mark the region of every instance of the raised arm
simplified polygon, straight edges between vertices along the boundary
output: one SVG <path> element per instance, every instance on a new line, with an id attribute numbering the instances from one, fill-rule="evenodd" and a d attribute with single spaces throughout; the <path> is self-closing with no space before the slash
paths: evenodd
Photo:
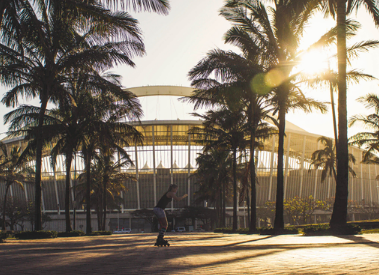
<path id="1" fill-rule="evenodd" d="M 179 201 L 189 196 L 187 195 L 189 194 L 184 194 L 183 196 L 179 197 L 178 198 L 174 192 L 168 192 L 167 195 L 167 197 L 172 198 L 176 201 Z"/>

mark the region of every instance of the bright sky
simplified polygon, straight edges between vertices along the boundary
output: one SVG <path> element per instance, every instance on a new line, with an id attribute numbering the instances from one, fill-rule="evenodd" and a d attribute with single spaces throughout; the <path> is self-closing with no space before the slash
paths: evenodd
<path id="1" fill-rule="evenodd" d="M 120 74 L 123 78 L 122 84 L 126 87 L 133 87 L 151 85 L 168 85 L 191 86 L 187 76 L 188 71 L 212 49 L 217 48 L 228 50 L 234 47 L 223 44 L 223 35 L 229 29 L 230 25 L 225 19 L 218 15 L 219 11 L 223 4 L 224 0 L 170 0 L 171 8 L 169 15 L 165 16 L 149 13 L 139 13 L 134 15 L 140 22 L 140 26 L 143 31 L 144 41 L 147 53 L 144 57 L 134 59 L 137 68 L 122 66 L 116 68 L 112 71 Z M 191 106 L 177 102 L 176 98 L 160 96 L 140 98 L 145 114 L 143 120 L 160 119 L 194 119 L 188 114 L 194 111 Z M 331 112 L 324 115 L 318 114 L 304 114 L 299 112 L 288 114 L 288 120 L 307 131 L 332 137 L 333 131 Z M 362 82 L 358 85 L 350 86 L 348 93 L 348 116 L 359 113 L 368 113 L 361 104 L 355 101 L 356 98 L 370 92 L 378 93 L 378 80 L 369 82 Z M 355 60 L 352 67 L 379 78 L 377 67 L 379 63 L 379 49 L 360 54 L 359 59 Z M 370 18 L 362 8 L 357 15 L 357 20 L 363 25 L 354 41 L 371 40 L 379 39 L 379 29 L 376 29 Z M 328 29 L 336 23 L 330 19 L 326 20 L 322 16 L 318 16 L 310 26 L 307 34 L 304 38 L 304 45 L 309 44 L 320 36 Z M 330 101 L 329 89 L 312 91 L 304 87 L 304 92 L 309 96 L 325 101 Z M 10 110 L 2 106 L 0 110 L 1 117 Z M 362 130 L 354 127 L 348 131 L 350 135 Z M 0 123 L 0 133 L 5 133 L 8 128 Z M 2 96 L 6 90 L 3 86 L 0 90 Z M 38 104 L 38 100 L 34 100 L 35 104 Z"/>

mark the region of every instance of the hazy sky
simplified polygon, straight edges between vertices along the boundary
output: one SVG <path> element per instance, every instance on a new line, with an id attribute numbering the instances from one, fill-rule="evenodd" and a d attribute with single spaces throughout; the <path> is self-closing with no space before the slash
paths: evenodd
<path id="1" fill-rule="evenodd" d="M 120 66 L 111 71 L 118 73 L 123 77 L 122 84 L 126 87 L 161 85 L 168 85 L 191 86 L 187 76 L 189 70 L 211 50 L 215 48 L 227 49 L 233 49 L 233 46 L 223 44 L 223 36 L 230 26 L 228 22 L 218 14 L 224 2 L 223 0 L 170 0 L 171 8 L 169 15 L 165 16 L 149 13 L 139 13 L 133 15 L 139 20 L 143 35 L 147 53 L 144 57 L 134 59 L 137 67 Z M 193 111 L 191 106 L 177 102 L 176 98 L 162 97 L 154 97 L 140 98 L 145 114 L 145 120 L 156 119 L 191 119 L 189 113 Z M 288 114 L 288 120 L 307 131 L 329 136 L 333 136 L 331 112 L 324 115 L 316 114 L 305 114 L 298 112 Z M 356 98 L 370 92 L 378 93 L 378 81 L 372 81 L 348 87 L 348 110 L 349 116 L 354 114 L 367 112 L 360 103 L 355 102 Z M 379 78 L 379 73 L 377 69 L 379 62 L 379 48 L 366 53 L 362 53 L 354 62 L 352 67 Z M 363 9 L 357 14 L 357 20 L 363 25 L 355 41 L 379 39 L 379 29 L 376 29 L 369 17 Z M 334 25 L 334 21 L 325 19 L 321 16 L 317 16 L 309 27 L 307 34 L 304 38 L 304 46 L 314 41 L 328 29 Z M 330 101 L 329 89 L 313 91 L 315 90 L 304 89 L 307 95 L 324 101 Z M 1 117 L 10 110 L 2 106 L 0 110 Z M 353 134 L 362 129 L 357 128 L 349 129 L 349 135 Z M 1 124 L 0 133 L 6 132 L 7 128 Z M 2 96 L 6 90 L 3 86 L 0 90 Z M 38 103 L 38 99 L 32 102 Z"/>

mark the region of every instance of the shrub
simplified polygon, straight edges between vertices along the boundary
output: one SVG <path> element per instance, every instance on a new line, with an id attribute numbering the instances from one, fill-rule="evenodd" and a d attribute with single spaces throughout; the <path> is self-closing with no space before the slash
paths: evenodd
<path id="1" fill-rule="evenodd" d="M 264 227 L 266 228 L 259 228 L 258 231 L 260 234 L 261 235 L 279 235 L 294 234 L 298 234 L 299 232 L 297 228 L 293 227 L 287 227 L 282 230 L 275 230 L 274 228 L 268 227 Z"/>
<path id="2" fill-rule="evenodd" d="M 93 236 L 102 235 L 112 235 L 112 232 L 110 231 L 94 231 L 89 235 Z"/>
<path id="3" fill-rule="evenodd" d="M 342 227 L 330 228 L 329 224 L 319 224 L 315 225 L 312 225 L 304 227 L 302 231 L 304 235 L 309 236 L 314 236 L 335 235 L 353 235 L 358 234 L 361 230 L 361 229 L 358 225 L 352 224 L 348 224 Z"/>
<path id="4" fill-rule="evenodd" d="M 4 242 L 4 240 L 8 237 L 8 233 L 4 231 L 0 231 L 0 243 Z"/>
<path id="5" fill-rule="evenodd" d="M 318 224 L 314 225 L 309 225 L 302 228 L 303 235 L 310 236 L 315 236 L 320 235 L 318 236 L 325 235 L 331 235 L 329 231 L 330 229 L 330 228 L 329 224 Z"/>
<path id="6" fill-rule="evenodd" d="M 56 235 L 59 237 L 74 237 L 86 235 L 84 234 L 86 233 L 80 230 L 73 230 L 75 231 L 65 232 L 60 232 Z"/>
<path id="7" fill-rule="evenodd" d="M 215 231 L 213 232 L 218 233 L 231 233 L 233 232 L 232 228 L 217 228 L 213 230 Z"/>
<path id="8" fill-rule="evenodd" d="M 57 236 L 57 232 L 55 231 L 46 231 L 40 230 L 42 231 L 26 231 L 18 233 L 15 234 L 15 237 L 19 239 L 39 239 L 52 238 L 56 238 Z"/>

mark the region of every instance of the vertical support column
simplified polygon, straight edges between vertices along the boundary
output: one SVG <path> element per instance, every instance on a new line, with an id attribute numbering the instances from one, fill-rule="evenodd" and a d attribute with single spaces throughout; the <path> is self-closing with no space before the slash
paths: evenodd
<path id="1" fill-rule="evenodd" d="M 56 198 L 58 210 L 58 215 L 60 215 L 60 206 L 59 199 L 58 190 L 56 178 L 56 168 L 54 164 L 53 171 L 54 180 L 55 192 Z"/>
<path id="2" fill-rule="evenodd" d="M 154 207 L 157 203 L 157 194 L 156 177 L 156 167 L 155 150 L 155 132 L 154 125 L 152 125 L 152 137 L 153 161 L 153 185 L 154 191 L 153 189 L 154 195 Z"/>
<path id="3" fill-rule="evenodd" d="M 75 205 L 75 197 L 74 193 L 73 182 L 71 174 L 71 166 L 70 168 L 70 181 L 71 193 L 73 205 Z M 67 170 L 67 167 L 66 168 Z"/>
<path id="4" fill-rule="evenodd" d="M 351 193 L 351 195 L 350 199 L 353 200 L 354 200 L 354 177 L 350 174 L 352 173 L 348 173 L 348 179 L 349 177 L 348 183 L 350 186 L 349 185 L 349 190 L 351 190 L 351 192 L 349 192 L 349 196 Z M 351 163 L 351 166 L 354 171 L 354 163 Z M 351 185 L 351 189 L 350 187 Z M 349 178 L 350 177 L 352 178 Z"/>
<path id="5" fill-rule="evenodd" d="M 24 187 L 24 191 L 26 202 L 28 202 L 28 194 L 27 189 L 27 185 L 25 182 Z"/>
<path id="6" fill-rule="evenodd" d="M 361 197 L 363 203 L 364 200 L 364 193 L 363 178 L 362 167 L 362 163 L 363 159 L 362 154 L 360 154 L 361 156 L 360 169 L 361 185 L 361 194 L 362 192 Z"/>
<path id="7" fill-rule="evenodd" d="M 318 169 L 316 169 L 315 174 L 315 178 L 314 191 L 314 195 L 313 197 L 315 201 L 316 199 L 317 187 L 318 177 L 317 179 L 318 173 Z M 317 140 L 317 150 L 319 150 L 320 144 Z"/>
<path id="8" fill-rule="evenodd" d="M 286 199 L 286 195 L 287 185 L 288 178 L 289 162 L 289 157 L 290 145 L 291 133 L 289 133 L 287 139 L 287 144 L 286 161 L 285 173 L 284 186 L 284 199 Z"/>
<path id="9" fill-rule="evenodd" d="M 270 177 L 269 186 L 268 197 L 268 201 L 272 200 L 271 199 L 272 188 L 273 178 L 274 155 L 275 149 L 275 136 L 272 136 L 272 148 L 271 152 L 270 169 Z"/>
<path id="10" fill-rule="evenodd" d="M 368 164 L 368 168 L 369 172 L 368 175 L 369 173 L 369 184 L 370 200 L 370 205 L 371 207 L 373 202 L 372 193 L 372 188 L 371 175 L 371 171 L 370 166 L 372 165 Z"/>
<path id="11" fill-rule="evenodd" d="M 140 209 L 140 200 L 139 183 L 139 172 L 138 163 L 138 159 L 137 142 L 135 145 L 135 159 L 136 175 L 136 184 L 137 200 L 137 209 Z"/>
<path id="12" fill-rule="evenodd" d="M 377 204 L 379 204 L 379 187 L 376 182 L 377 199 Z M 376 164 L 374 165 L 375 171 L 375 179 L 377 176 L 377 165 Z"/>
<path id="13" fill-rule="evenodd" d="M 300 185 L 299 196 L 301 199 L 302 195 L 302 188 L 303 182 L 304 166 L 305 151 L 306 145 L 306 136 L 304 136 L 303 139 L 303 148 L 301 160 L 301 164 L 300 177 Z"/>
<path id="14" fill-rule="evenodd" d="M 188 206 L 190 206 L 190 194 L 191 196 L 190 191 L 191 183 L 190 176 L 191 170 L 190 166 L 191 167 L 190 163 L 191 159 L 190 154 L 191 156 L 191 136 L 192 135 L 188 134 L 188 192 L 187 190 L 188 198 Z"/>
<path id="15" fill-rule="evenodd" d="M 77 208 L 76 199 L 76 157 L 77 155 L 75 150 L 74 161 L 74 176 L 73 193 L 74 193 L 73 198 L 74 198 L 73 201 L 73 221 L 74 219 L 73 225 L 73 229 L 76 230 L 76 206 Z"/>
<path id="16" fill-rule="evenodd" d="M 124 213 L 124 190 L 122 190 L 120 194 L 121 198 L 122 198 L 121 209 L 121 213 Z M 118 158 L 118 162 L 121 163 L 121 158 L 119 150 L 117 153 Z M 122 172 L 121 167 L 120 165 L 119 169 L 119 173 L 121 173 Z M 125 185 L 124 186 L 125 188 Z"/>
<path id="17" fill-rule="evenodd" d="M 328 185 L 327 198 L 330 198 L 330 184 L 331 178 L 329 175 L 328 180 Z"/>
<path id="18" fill-rule="evenodd" d="M 171 184 L 173 184 L 173 125 L 170 125 L 170 142 L 171 148 L 170 146 L 171 157 L 170 164 Z M 173 211 L 173 199 L 171 202 L 171 211 Z"/>

